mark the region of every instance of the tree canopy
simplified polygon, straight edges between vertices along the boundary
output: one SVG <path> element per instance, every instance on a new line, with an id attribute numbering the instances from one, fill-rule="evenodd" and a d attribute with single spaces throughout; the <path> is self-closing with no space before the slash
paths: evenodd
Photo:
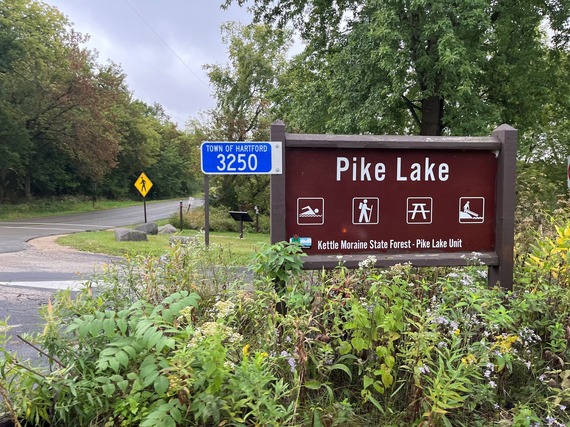
<path id="1" fill-rule="evenodd" d="M 179 149 L 183 132 L 179 131 L 159 107 L 150 107 L 133 99 L 125 82 L 124 73 L 118 65 L 111 63 L 103 65 L 98 63 L 96 54 L 83 46 L 88 37 L 75 32 L 66 17 L 53 7 L 35 0 L 13 0 L 9 2 L 0 2 L 0 200 L 24 197 L 75 194 L 96 194 L 104 188 L 109 196 L 126 196 L 132 189 L 132 184 L 143 169 L 152 167 L 161 159 L 164 188 L 158 186 L 151 195 L 161 193 L 163 197 L 176 195 L 176 191 L 186 194 L 196 184 L 192 169 L 181 166 L 188 163 L 189 154 Z M 174 176 L 163 177 L 168 169 Z"/>
<path id="2" fill-rule="evenodd" d="M 544 119 L 538 112 L 546 105 L 562 108 L 551 100 L 560 88 L 560 76 L 569 46 L 569 4 L 561 0 L 488 1 L 484 0 L 370 0 L 366 1 L 344 0 L 254 0 L 251 6 L 256 19 L 282 26 L 289 25 L 299 29 L 307 48 L 295 61 L 280 86 L 281 98 L 290 102 L 281 109 L 288 123 L 305 131 L 360 132 L 387 133 L 402 132 L 428 135 L 489 133 L 490 127 L 506 122 L 524 131 L 538 128 Z M 245 0 L 226 0 L 225 5 L 233 3 L 244 4 Z M 315 125 L 308 123 L 309 116 Z"/>

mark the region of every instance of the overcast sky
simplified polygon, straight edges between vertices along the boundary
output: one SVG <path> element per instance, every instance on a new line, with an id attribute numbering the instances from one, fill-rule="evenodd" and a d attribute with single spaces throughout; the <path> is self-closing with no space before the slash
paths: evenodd
<path id="1" fill-rule="evenodd" d="M 220 23 L 228 21 L 238 21 L 245 24 L 250 22 L 250 16 L 246 9 L 235 6 L 226 11 L 219 8 L 223 0 L 42 0 L 43 2 L 56 7 L 69 18 L 76 30 L 91 37 L 87 47 L 99 51 L 99 62 L 104 63 L 111 60 L 121 66 L 126 75 L 129 88 L 136 97 L 149 104 L 159 102 L 171 118 L 181 126 L 191 117 L 196 117 L 198 112 L 214 106 L 208 79 L 202 68 L 204 64 L 224 64 L 228 62 L 227 47 L 221 43 Z"/>

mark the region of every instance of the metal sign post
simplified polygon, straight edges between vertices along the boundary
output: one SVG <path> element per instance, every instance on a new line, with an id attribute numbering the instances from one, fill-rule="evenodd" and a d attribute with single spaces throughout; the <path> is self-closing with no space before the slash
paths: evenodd
<path id="1" fill-rule="evenodd" d="M 135 182 L 134 185 L 143 197 L 144 219 L 145 224 L 147 221 L 146 200 L 146 196 L 150 190 L 152 188 L 153 184 L 147 176 L 143 172 L 139 176 Z"/>

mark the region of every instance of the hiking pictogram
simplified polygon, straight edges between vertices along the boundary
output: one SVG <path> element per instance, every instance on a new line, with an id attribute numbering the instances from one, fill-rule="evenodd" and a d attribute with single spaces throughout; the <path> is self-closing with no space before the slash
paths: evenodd
<path id="1" fill-rule="evenodd" d="M 365 224 L 379 224 L 379 198 L 375 197 L 357 197 L 352 199 L 352 223 L 356 225 Z"/>

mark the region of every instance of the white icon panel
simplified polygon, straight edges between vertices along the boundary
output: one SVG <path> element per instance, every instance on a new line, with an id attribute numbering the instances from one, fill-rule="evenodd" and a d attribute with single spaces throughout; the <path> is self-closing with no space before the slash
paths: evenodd
<path id="1" fill-rule="evenodd" d="M 378 197 L 356 197 L 352 199 L 352 223 L 356 225 L 367 225 L 378 224 L 380 216 L 379 217 L 380 202 Z"/>
<path id="2" fill-rule="evenodd" d="M 467 224 L 468 223 L 483 223 L 484 221 L 485 197 L 461 197 L 459 200 L 459 223 Z"/>
<path id="3" fill-rule="evenodd" d="M 297 225 L 320 225 L 324 224 L 324 198 L 316 197 L 305 197 L 297 199 Z"/>
<path id="4" fill-rule="evenodd" d="M 432 224 L 433 206 L 433 199 L 430 197 L 408 197 L 407 199 L 406 220 L 407 224 Z"/>

